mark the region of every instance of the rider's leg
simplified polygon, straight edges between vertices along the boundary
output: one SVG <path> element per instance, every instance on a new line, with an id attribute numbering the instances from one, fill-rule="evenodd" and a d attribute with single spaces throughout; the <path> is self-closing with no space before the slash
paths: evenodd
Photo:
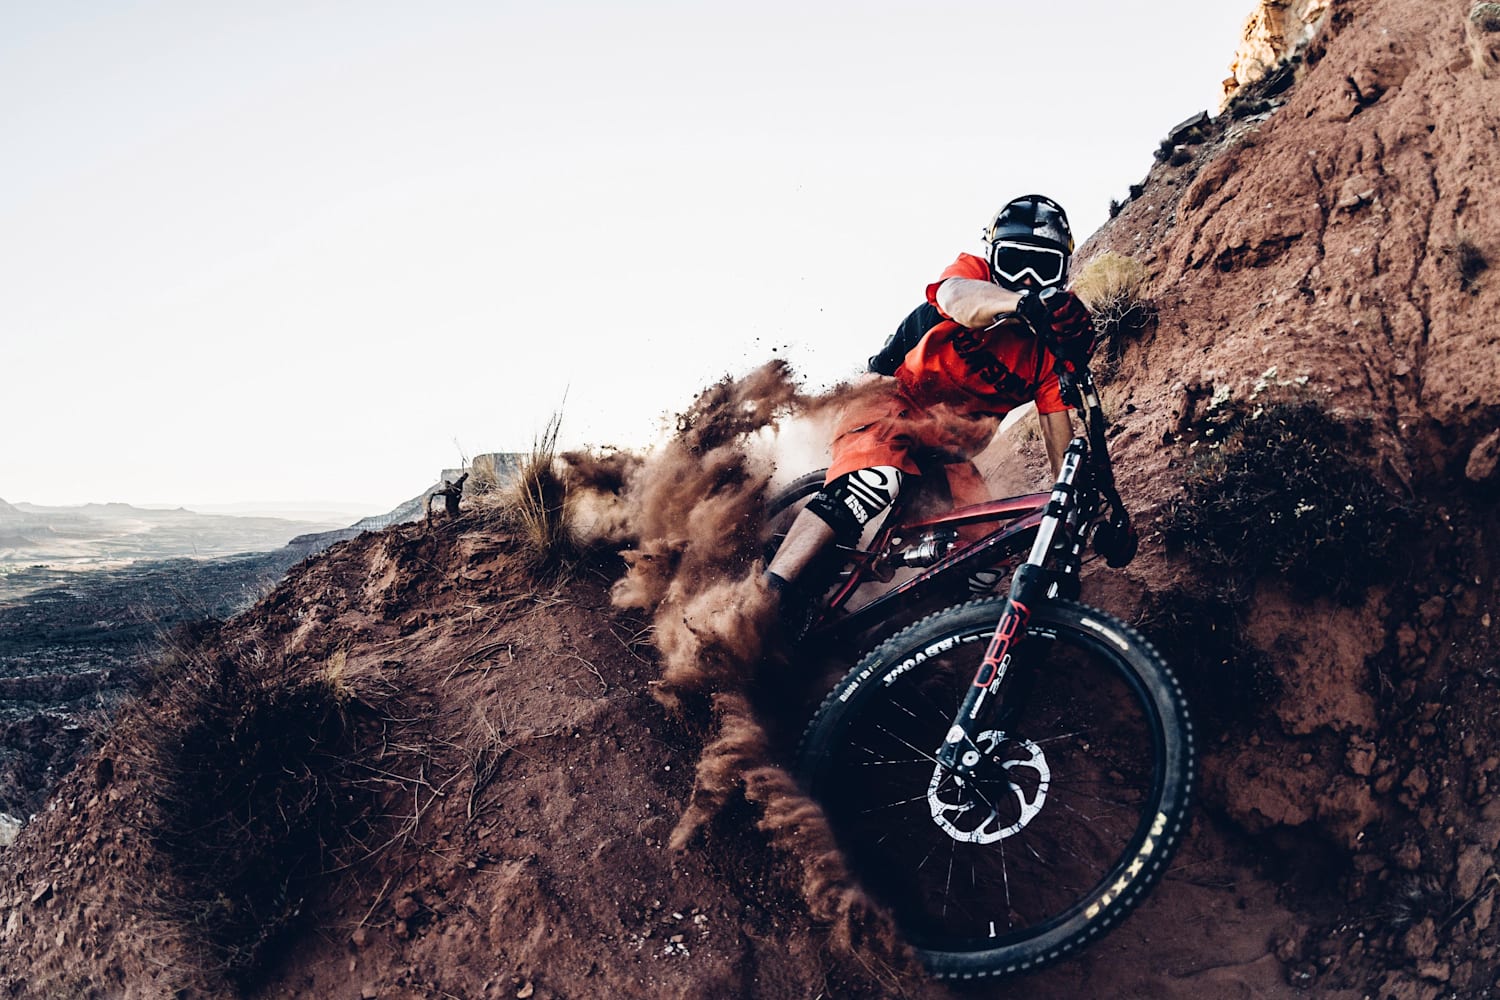
<path id="1" fill-rule="evenodd" d="M 861 383 L 842 406 L 835 419 L 831 443 L 832 459 L 823 489 L 796 518 L 767 570 L 769 583 L 778 588 L 798 578 L 815 557 L 837 537 L 846 544 L 856 544 L 865 522 L 890 503 L 899 487 L 899 475 L 916 473 L 916 466 L 910 456 L 911 440 L 905 430 L 911 419 L 912 404 L 902 394 L 894 379 L 880 379 Z M 879 469 L 883 474 L 870 477 L 867 489 L 864 473 Z M 880 493 L 887 492 L 882 504 Z"/>
<path id="2" fill-rule="evenodd" d="M 773 583 L 783 585 L 798 578 L 808 565 L 834 538 L 834 530 L 821 518 L 808 509 L 803 509 L 796 517 L 766 571 Z"/>
<path id="3" fill-rule="evenodd" d="M 814 496 L 797 516 L 767 570 L 774 584 L 795 581 L 818 554 L 832 541 L 851 546 L 857 544 L 866 525 L 889 507 L 899 493 L 904 473 L 892 465 L 855 470 L 833 478 Z"/>

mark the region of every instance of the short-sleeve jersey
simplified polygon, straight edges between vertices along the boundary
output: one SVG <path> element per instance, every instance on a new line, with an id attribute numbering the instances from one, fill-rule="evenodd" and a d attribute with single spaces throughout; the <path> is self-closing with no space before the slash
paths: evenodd
<path id="1" fill-rule="evenodd" d="M 944 317 L 909 351 L 895 374 L 903 389 L 920 406 L 942 401 L 969 410 L 1001 414 L 1034 399 L 1041 414 L 1057 412 L 1070 408 L 1062 401 L 1052 356 L 1020 317 L 1010 318 L 991 330 L 972 330 L 959 325 L 937 307 L 936 292 L 943 281 L 955 277 L 989 281 L 989 263 L 970 254 L 961 254 L 927 290 L 927 299 Z"/>

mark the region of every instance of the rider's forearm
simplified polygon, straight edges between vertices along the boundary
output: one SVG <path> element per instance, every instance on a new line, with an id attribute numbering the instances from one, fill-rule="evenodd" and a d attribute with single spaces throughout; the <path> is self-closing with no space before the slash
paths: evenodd
<path id="1" fill-rule="evenodd" d="M 948 278 L 939 286 L 936 294 L 937 304 L 942 311 L 961 325 L 973 329 L 981 329 L 993 325 L 998 317 L 1015 312 L 1021 296 L 987 281 L 964 278 Z"/>
<path id="2" fill-rule="evenodd" d="M 1051 413 L 1038 414 L 1042 435 L 1055 480 L 1060 473 L 1064 454 L 1073 437 L 1073 429 L 1069 410 L 1063 410 Z"/>

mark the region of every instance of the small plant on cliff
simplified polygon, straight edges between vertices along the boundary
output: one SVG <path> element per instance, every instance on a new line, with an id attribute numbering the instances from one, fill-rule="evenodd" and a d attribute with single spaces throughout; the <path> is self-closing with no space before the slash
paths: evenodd
<path id="1" fill-rule="evenodd" d="M 1486 32 L 1500 32 L 1500 3 L 1490 2 L 1481 2 L 1474 5 L 1470 13 L 1470 19 L 1477 27 Z"/>
<path id="2" fill-rule="evenodd" d="M 1228 109 L 1231 117 L 1236 120 L 1265 114 L 1275 109 L 1273 101 L 1265 99 L 1257 100 L 1246 100 L 1233 102 Z"/>
<path id="3" fill-rule="evenodd" d="M 1460 232 L 1455 243 L 1449 250 L 1458 270 L 1461 289 L 1465 291 L 1475 291 L 1477 278 L 1489 268 L 1489 262 L 1484 252 L 1469 235 Z"/>
<path id="4" fill-rule="evenodd" d="M 552 565 L 572 554 L 577 547 L 571 517 L 572 508 L 567 483 L 557 468 L 556 443 L 562 415 L 558 412 L 553 414 L 541 435 L 534 440 L 531 452 L 521 469 L 513 490 L 512 516 L 529 546 L 534 559 L 540 565 Z"/>
<path id="5" fill-rule="evenodd" d="M 1071 283 L 1071 289 L 1093 312 L 1096 329 L 1101 339 L 1100 355 L 1096 366 L 1101 377 L 1105 377 L 1118 361 L 1124 340 L 1140 333 L 1152 323 L 1156 316 L 1155 306 L 1147 294 L 1148 272 L 1143 264 L 1131 257 L 1104 250 L 1084 263 Z"/>
<path id="6" fill-rule="evenodd" d="M 1185 550 L 1210 571 L 1223 574 L 1244 589 L 1264 574 L 1280 574 L 1301 591 L 1348 601 L 1359 598 L 1370 583 L 1390 578 L 1399 530 L 1409 515 L 1404 504 L 1351 456 L 1360 452 L 1370 430 L 1363 422 L 1337 418 L 1310 399 L 1287 398 L 1277 402 L 1236 404 L 1230 419 L 1207 429 L 1183 482 L 1181 497 L 1166 507 L 1159 524 L 1169 544 Z"/>

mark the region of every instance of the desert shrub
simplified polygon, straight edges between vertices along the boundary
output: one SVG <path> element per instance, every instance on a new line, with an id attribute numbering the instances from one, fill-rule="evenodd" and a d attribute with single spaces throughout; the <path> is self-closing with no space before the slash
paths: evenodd
<path id="1" fill-rule="evenodd" d="M 1209 571 L 1222 574 L 1244 587 L 1263 574 L 1280 574 L 1302 592 L 1353 601 L 1373 582 L 1390 578 L 1399 531 L 1410 515 L 1405 505 L 1352 456 L 1361 453 L 1369 431 L 1367 422 L 1336 418 L 1312 400 L 1289 398 L 1257 406 L 1251 402 L 1221 413 L 1209 439 L 1194 442 L 1196 454 L 1183 480 L 1181 496 L 1167 506 L 1158 522 L 1169 545 L 1185 550 Z"/>
<path id="2" fill-rule="evenodd" d="M 1133 258 L 1108 250 L 1092 257 L 1080 267 L 1069 287 L 1090 308 L 1101 341 L 1095 366 L 1100 377 L 1107 377 L 1117 363 L 1125 340 L 1140 333 L 1154 321 L 1157 312 L 1146 291 L 1149 275 L 1144 265 Z"/>
<path id="3" fill-rule="evenodd" d="M 1470 19 L 1477 27 L 1486 32 L 1500 32 L 1500 3 L 1490 2 L 1479 2 L 1474 5 L 1470 13 Z"/>
<path id="4" fill-rule="evenodd" d="M 1243 635 L 1244 602 L 1240 594 L 1216 589 L 1202 591 L 1174 588 L 1150 595 L 1135 624 L 1153 641 L 1187 688 L 1195 712 L 1206 723 L 1218 729 L 1254 715 L 1280 692 L 1281 687 L 1270 660 Z"/>
<path id="5" fill-rule="evenodd" d="M 1488 260 L 1482 249 L 1467 235 L 1461 233 L 1451 250 L 1460 278 L 1460 287 L 1466 291 L 1474 291 L 1477 278 L 1490 267 Z"/>
<path id="6" fill-rule="evenodd" d="M 198 973 L 244 987 L 265 970 L 272 952 L 303 909 L 305 898 L 359 819 L 367 799 L 355 794 L 353 702 L 338 672 L 290 683 L 262 680 L 231 660 L 200 658 L 154 704 L 129 722 L 130 743 L 146 799 L 137 821 L 150 855 L 140 895 L 148 912 L 182 939 L 196 955 Z"/>
<path id="7" fill-rule="evenodd" d="M 1184 165 L 1192 161 L 1193 157 L 1192 151 L 1186 147 L 1182 146 L 1175 149 L 1168 158 L 1168 164 L 1172 166 L 1179 166 Z"/>

